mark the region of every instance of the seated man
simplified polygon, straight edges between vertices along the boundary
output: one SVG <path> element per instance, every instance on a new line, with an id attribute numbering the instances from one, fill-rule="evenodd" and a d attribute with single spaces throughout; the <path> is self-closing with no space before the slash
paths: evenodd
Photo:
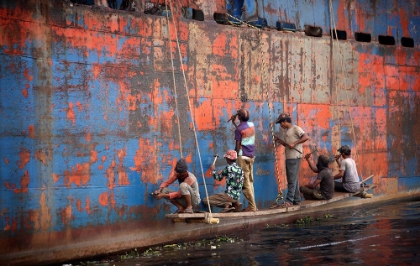
<path id="1" fill-rule="evenodd" d="M 211 165 L 210 168 L 212 170 L 214 179 L 221 181 L 225 176 L 226 180 L 226 185 L 225 192 L 212 195 L 207 198 L 203 198 L 203 202 L 206 206 L 208 204 L 224 208 L 221 212 L 229 212 L 234 210 L 239 211 L 241 210 L 241 204 L 239 203 L 239 199 L 243 184 L 244 180 L 244 173 L 241 167 L 236 164 L 237 156 L 237 152 L 234 150 L 228 150 L 224 156 L 228 165 L 222 170 L 216 173 L 214 164 Z"/>
<path id="2" fill-rule="evenodd" d="M 177 161 L 174 171 L 173 170 L 171 174 L 167 181 L 163 182 L 158 190 L 153 193 L 155 198 L 158 199 L 164 198 L 168 200 L 179 209 L 174 213 L 194 213 L 193 209 L 200 203 L 200 196 L 199 192 L 198 185 L 196 178 L 192 173 L 188 172 L 188 167 L 185 159 L 181 158 L 181 159 Z M 175 181 L 176 179 L 179 183 L 179 191 L 174 192 L 167 187 Z"/>
<path id="3" fill-rule="evenodd" d="M 339 173 L 334 176 L 334 179 L 338 179 L 342 178 L 342 183 L 338 182 L 335 182 L 335 191 L 355 193 L 359 191 L 360 189 L 361 182 L 360 182 L 355 162 L 351 157 L 351 150 L 348 145 L 344 145 L 338 150 L 341 154 L 335 156 L 335 159 L 339 167 Z M 343 159 L 340 164 L 339 158 L 342 157 Z"/>
<path id="4" fill-rule="evenodd" d="M 305 186 L 301 186 L 299 191 L 303 193 L 305 199 L 310 200 L 314 199 L 321 200 L 328 200 L 332 198 L 334 194 L 334 181 L 331 169 L 328 167 L 329 163 L 329 158 L 325 155 L 320 155 L 317 162 L 316 167 L 313 162 L 314 161 L 310 161 L 311 154 L 306 154 L 305 158 L 313 172 L 318 173 L 317 179 L 312 183 Z"/>

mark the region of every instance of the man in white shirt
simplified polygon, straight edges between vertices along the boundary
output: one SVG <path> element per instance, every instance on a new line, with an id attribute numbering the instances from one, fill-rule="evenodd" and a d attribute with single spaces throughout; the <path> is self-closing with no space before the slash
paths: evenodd
<path id="1" fill-rule="evenodd" d="M 355 193 L 359 191 L 361 183 L 358 174 L 355 162 L 351 157 L 351 148 L 347 145 L 343 145 L 340 149 L 336 150 L 341 153 L 335 156 L 335 159 L 339 167 L 339 172 L 334 176 L 334 180 L 342 178 L 342 182 L 335 182 L 335 191 Z M 340 157 L 343 157 L 340 163 Z"/>
<path id="2" fill-rule="evenodd" d="M 289 114 L 283 113 L 282 112 L 275 122 L 280 124 L 280 127 L 284 129 L 283 137 L 284 141 L 277 136 L 274 137 L 275 141 L 279 143 L 285 147 L 286 163 L 286 173 L 288 186 L 288 190 L 286 198 L 283 204 L 276 207 L 286 208 L 295 205 L 300 205 L 301 201 L 299 188 L 299 184 L 298 175 L 300 167 L 302 155 L 302 144 L 308 140 L 309 138 L 302 128 L 298 126 L 293 124 Z"/>

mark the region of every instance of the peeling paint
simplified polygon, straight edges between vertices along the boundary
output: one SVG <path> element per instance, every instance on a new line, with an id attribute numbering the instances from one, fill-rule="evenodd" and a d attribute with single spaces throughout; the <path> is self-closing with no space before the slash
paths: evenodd
<path id="1" fill-rule="evenodd" d="M 257 130 L 257 155 L 254 169 L 256 198 L 260 209 L 266 208 L 275 198 L 279 190 L 286 190 L 284 147 L 273 148 L 270 124 L 282 112 L 290 112 L 294 121 L 308 133 L 310 140 L 304 146 L 305 153 L 318 146 L 314 159 L 321 153 L 333 156 L 342 143 L 351 145 L 361 178 L 374 174 L 375 194 L 392 195 L 418 188 L 420 173 L 419 147 L 420 69 L 419 34 L 414 25 L 419 25 L 420 15 L 406 2 L 391 3 L 341 0 L 332 4 L 336 28 L 347 32 L 347 40 L 330 40 L 329 7 L 318 1 L 298 1 L 288 8 L 282 1 L 267 1 L 257 8 L 265 17 L 270 27 L 260 31 L 255 28 L 216 24 L 213 20 L 213 12 L 226 12 L 225 1 L 182 1 L 186 5 L 192 5 L 205 13 L 205 22 L 178 18 L 180 7 L 174 6 L 175 24 L 164 17 L 81 5 L 70 6 L 68 2 L 39 0 L 27 2 L 19 1 L 0 4 L 0 52 L 2 59 L 0 70 L 0 158 L 0 203 L 0 244 L 5 247 L 0 256 L 51 249 L 59 246 L 76 247 L 88 238 L 100 242 L 107 235 L 126 234 L 128 229 L 140 230 L 143 238 L 134 243 L 146 244 L 161 238 L 149 235 L 175 228 L 164 219 L 164 214 L 172 211 L 172 206 L 155 200 L 150 195 L 171 172 L 180 156 L 186 158 L 190 171 L 197 176 L 201 195 L 205 194 L 203 176 L 210 194 L 223 189 L 226 181 L 214 181 L 208 168 L 214 156 L 234 147 L 234 126 L 226 121 L 240 108 L 248 108 Z M 277 19 L 296 22 L 298 31 L 293 33 L 274 30 Z M 325 34 L 319 38 L 306 36 L 301 31 L 305 23 L 321 27 Z M 396 46 L 377 44 L 378 34 L 395 35 Z M 364 43 L 354 41 L 354 33 L 359 31 L 371 34 L 372 42 Z M 303 162 L 299 178 L 301 183 L 308 181 L 313 173 Z M 413 38 L 415 48 L 401 47 L 401 36 Z M 413 187 L 402 186 L 400 178 L 409 179 Z M 109 244 L 109 249 L 126 245 L 122 242 Z M 92 255 L 96 250 L 91 247 L 82 253 Z M 304 14 L 305 9 L 312 10 L 314 14 Z"/>

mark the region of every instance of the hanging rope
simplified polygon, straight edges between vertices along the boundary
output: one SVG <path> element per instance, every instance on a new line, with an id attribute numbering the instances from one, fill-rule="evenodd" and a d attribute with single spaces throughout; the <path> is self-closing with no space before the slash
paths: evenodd
<path id="1" fill-rule="evenodd" d="M 333 1 L 329 0 L 330 20 L 330 25 L 331 25 L 334 32 L 334 34 L 331 34 L 333 52 L 332 69 L 335 70 L 334 63 L 334 46 L 336 46 L 340 47 L 337 33 L 336 25 L 333 12 L 332 2 Z M 346 104 L 347 110 L 349 114 L 353 138 L 355 154 L 355 158 L 359 163 L 359 159 L 356 146 L 356 135 L 354 127 L 353 119 L 352 117 L 350 108 L 348 104 Z M 334 82 L 336 94 L 336 104 L 338 104 L 338 83 L 337 76 L 338 76 L 335 72 L 334 78 Z M 343 60 L 341 56 L 340 57 L 340 67 L 341 67 L 340 71 L 343 72 Z M 347 103 L 350 103 L 350 101 L 347 90 L 345 90 L 346 98 Z M 334 41 L 334 40 L 334 35 L 335 33 L 336 41 Z M 341 50 L 338 47 L 337 50 Z"/>
<path id="2" fill-rule="evenodd" d="M 270 124 L 269 122 L 273 146 L 273 154 L 275 161 L 275 165 L 276 177 L 278 185 L 278 194 L 276 198 L 277 203 L 283 199 L 283 194 L 281 188 L 281 182 L 276 150 L 276 144 L 274 130 L 274 124 L 270 122 L 273 121 L 271 110 L 272 108 L 269 95 L 268 80 L 266 68 L 265 55 L 263 48 L 264 43 L 262 37 L 262 30 L 241 20 L 240 20 L 235 17 L 230 15 L 231 14 L 226 13 L 227 16 L 240 22 L 250 27 L 258 30 L 258 35 L 260 40 L 259 43 L 259 47 L 261 56 L 263 77 L 262 81 L 263 85 L 263 90 L 265 94 L 268 107 L 269 118 Z"/>
<path id="3" fill-rule="evenodd" d="M 173 56 L 172 45 L 170 44 L 171 40 L 170 41 L 170 36 L 169 34 L 168 40 L 169 40 L 171 64 L 172 66 L 172 73 L 175 99 L 175 104 L 176 108 L 175 113 L 176 111 L 177 124 L 179 140 L 180 152 L 181 159 L 183 156 L 183 150 L 181 134 L 180 125 L 179 113 L 178 102 L 177 90 L 176 83 L 174 68 L 174 63 Z M 168 25 L 168 32 L 170 32 L 169 29 L 169 20 L 168 13 L 170 12 L 166 12 L 166 17 Z M 165 5 L 167 8 L 167 5 L 166 0 L 165 1 Z"/>
<path id="4" fill-rule="evenodd" d="M 205 189 L 206 197 L 209 198 L 203 168 L 200 150 L 197 135 L 194 119 L 193 112 L 191 105 L 187 83 L 185 73 L 182 62 L 182 58 L 181 51 L 179 43 L 178 32 L 173 14 L 172 15 L 172 21 L 175 34 L 180 63 L 183 75 L 185 88 L 191 117 L 192 124 L 195 140 L 197 151 L 199 158 L 200 165 L 202 177 Z M 207 201 L 208 205 L 209 213 L 208 217 L 205 218 L 207 219 L 211 219 L 212 214 L 209 201 Z M 173 12 L 173 8 L 170 0 L 169 4 L 170 10 Z M 168 14 L 167 15 L 168 29 L 170 25 Z M 174 74 L 174 67 L 172 64 L 172 71 Z M 167 7 L 167 0 L 165 0 L 165 4 Z M 173 73 L 174 81 L 175 84 L 175 77 Z M 172 53 L 171 56 L 172 58 Z"/>

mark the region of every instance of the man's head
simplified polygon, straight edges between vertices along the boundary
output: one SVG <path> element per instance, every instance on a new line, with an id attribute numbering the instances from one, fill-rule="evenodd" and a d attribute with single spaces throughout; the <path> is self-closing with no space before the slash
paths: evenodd
<path id="1" fill-rule="evenodd" d="M 319 171 L 324 170 L 322 169 L 328 168 L 330 159 L 329 161 L 329 159 L 328 156 L 324 155 L 320 155 L 318 158 L 317 167 Z"/>
<path id="2" fill-rule="evenodd" d="M 343 156 L 343 154 L 348 156 L 351 155 L 351 149 L 348 145 L 344 145 L 340 147 L 341 148 L 336 151 L 340 152 Z"/>
<path id="3" fill-rule="evenodd" d="M 225 157 L 228 161 L 229 163 L 229 161 L 233 162 L 237 160 L 237 152 L 234 150 L 228 150 L 224 155 L 224 159 Z"/>
<path id="4" fill-rule="evenodd" d="M 188 176 L 188 166 L 185 159 L 183 158 L 182 158 L 178 160 L 175 167 L 175 172 L 176 172 L 178 177 L 184 177 Z"/>
<path id="5" fill-rule="evenodd" d="M 248 110 L 244 108 L 237 110 L 237 113 L 239 120 L 244 121 L 245 121 L 245 122 L 249 120 L 249 118 L 250 114 Z"/>
<path id="6" fill-rule="evenodd" d="M 279 123 L 281 127 L 286 128 L 284 127 L 288 127 L 283 123 L 291 123 L 291 119 L 289 114 L 285 113 L 281 113 L 275 122 L 275 123 Z"/>

